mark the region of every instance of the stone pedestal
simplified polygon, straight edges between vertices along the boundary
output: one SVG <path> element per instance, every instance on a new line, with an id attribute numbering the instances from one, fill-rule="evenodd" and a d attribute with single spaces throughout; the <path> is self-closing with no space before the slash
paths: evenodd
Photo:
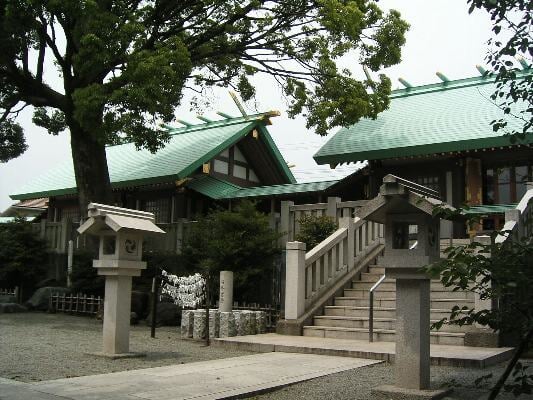
<path id="1" fill-rule="evenodd" d="M 105 287 L 104 313 L 103 330 L 103 352 L 107 354 L 121 354 L 129 352 L 129 335 L 132 276 L 106 276 Z"/>
<path id="2" fill-rule="evenodd" d="M 209 310 L 209 334 L 210 338 L 214 338 L 219 337 L 220 325 L 220 312 L 217 310 Z"/>
<path id="3" fill-rule="evenodd" d="M 193 321 L 194 315 L 192 310 L 183 310 L 182 312 L 181 327 L 181 337 L 184 338 L 192 338 L 193 336 L 193 326 L 194 322 Z"/>
<path id="4" fill-rule="evenodd" d="M 266 332 L 266 312 L 262 311 L 260 311 L 255 313 L 256 317 L 256 333 L 258 334 L 262 334 Z"/>
<path id="5" fill-rule="evenodd" d="M 231 312 L 233 304 L 233 271 L 221 271 L 220 274 L 219 299 L 219 312 Z"/>
<path id="6" fill-rule="evenodd" d="M 220 329 L 219 334 L 221 338 L 226 337 L 232 337 L 237 335 L 237 333 L 234 312 L 220 312 Z"/>
<path id="7" fill-rule="evenodd" d="M 395 364 L 396 386 L 411 389 L 430 389 L 430 279 L 396 279 L 396 345 Z"/>
<path id="8" fill-rule="evenodd" d="M 205 310 L 195 310 L 193 313 L 193 339 L 198 339 L 196 340 L 205 339 L 206 331 L 206 326 L 205 322 L 206 312 Z"/>

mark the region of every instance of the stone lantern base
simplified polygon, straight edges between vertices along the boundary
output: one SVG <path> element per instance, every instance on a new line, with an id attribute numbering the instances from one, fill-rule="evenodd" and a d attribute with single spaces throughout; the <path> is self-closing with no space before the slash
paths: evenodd
<path id="1" fill-rule="evenodd" d="M 434 400 L 443 399 L 451 393 L 452 389 L 439 389 L 431 390 L 433 389 L 425 390 L 411 389 L 403 388 L 391 385 L 384 385 L 373 389 L 372 390 L 372 399 L 379 400 Z"/>

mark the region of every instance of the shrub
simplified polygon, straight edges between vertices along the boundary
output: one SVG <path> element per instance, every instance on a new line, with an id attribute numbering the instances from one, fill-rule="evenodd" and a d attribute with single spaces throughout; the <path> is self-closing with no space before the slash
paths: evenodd
<path id="1" fill-rule="evenodd" d="M 189 269 L 199 271 L 209 278 L 211 288 L 215 285 L 218 278 L 218 271 L 227 270 L 234 272 L 234 292 L 236 300 L 257 301 L 258 291 L 264 291 L 266 285 L 270 285 L 274 254 L 280 252 L 276 245 L 279 235 L 270 228 L 268 217 L 255 209 L 255 203 L 248 201 L 242 201 L 233 211 L 219 210 L 212 211 L 193 225 L 185 243 L 183 251 L 184 260 Z"/>
<path id="2" fill-rule="evenodd" d="M 313 248 L 320 243 L 337 230 L 338 226 L 334 219 L 328 216 L 317 216 L 307 215 L 298 220 L 300 227 L 300 232 L 295 236 L 295 240 L 305 243 L 307 251 Z"/>
<path id="3" fill-rule="evenodd" d="M 13 222 L 0 224 L 0 287 L 12 288 L 18 285 L 22 292 L 27 293 L 34 288 L 36 282 L 42 280 L 46 271 L 46 265 L 48 261 L 48 255 L 46 242 L 39 237 L 32 229 L 31 223 L 27 222 L 23 218 L 18 218 Z"/>

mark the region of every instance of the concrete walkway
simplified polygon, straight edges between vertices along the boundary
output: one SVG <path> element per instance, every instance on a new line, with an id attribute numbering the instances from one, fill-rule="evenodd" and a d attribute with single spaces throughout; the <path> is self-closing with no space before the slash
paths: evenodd
<path id="1" fill-rule="evenodd" d="M 382 360 L 390 362 L 394 361 L 395 347 L 395 342 L 372 342 L 357 340 L 350 340 L 280 335 L 273 333 L 259 335 L 241 336 L 212 340 L 213 345 L 222 346 L 257 352 L 280 352 L 314 354 Z M 438 345 L 432 344 L 430 348 L 432 365 L 436 365 L 460 367 L 473 367 L 482 368 L 499 363 L 512 357 L 513 348 L 496 348 Z"/>
<path id="2" fill-rule="evenodd" d="M 57 400 L 61 399 L 84 400 L 97 400 L 102 399 L 125 400 L 154 399 L 160 400 L 173 399 L 193 399 L 198 400 L 221 399 L 246 394 L 253 394 L 322 376 L 381 362 L 380 361 L 351 358 L 287 353 L 266 353 L 232 358 L 136 370 L 107 374 L 64 379 L 27 384 L 4 379 L 0 380 L 0 400 Z"/>

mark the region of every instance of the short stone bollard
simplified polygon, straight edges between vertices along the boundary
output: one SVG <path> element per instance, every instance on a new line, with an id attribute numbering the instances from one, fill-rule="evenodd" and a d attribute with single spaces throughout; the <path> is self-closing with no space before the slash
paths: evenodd
<path id="1" fill-rule="evenodd" d="M 183 310 L 182 312 L 181 327 L 181 337 L 184 338 L 191 338 L 193 337 L 194 317 L 194 311 L 192 310 Z"/>
<path id="2" fill-rule="evenodd" d="M 220 327 L 220 312 L 217 310 L 212 309 L 214 310 L 209 310 L 209 334 L 210 338 L 214 338 L 219 337 Z"/>
<path id="3" fill-rule="evenodd" d="M 259 311 L 244 310 L 228 312 L 222 312 L 213 309 L 210 310 L 209 331 L 211 338 L 219 338 L 259 334 L 266 333 L 267 312 Z M 205 339 L 205 333 L 206 329 L 205 322 L 205 309 L 191 311 L 186 309 L 182 313 L 182 320 L 181 333 L 184 338 L 191 337 L 198 340 Z"/>
<path id="4" fill-rule="evenodd" d="M 235 316 L 233 312 L 220 312 L 220 324 L 219 337 L 223 338 L 224 337 L 233 337 L 237 335 Z"/>
<path id="5" fill-rule="evenodd" d="M 196 340 L 205 339 L 206 335 L 206 327 L 205 320 L 206 314 L 205 316 L 206 311 L 203 309 L 199 309 L 201 310 L 195 310 L 193 313 L 193 339 L 198 339 Z"/>
<path id="6" fill-rule="evenodd" d="M 266 331 L 266 312 L 262 311 L 258 311 L 255 313 L 256 317 L 256 333 L 259 334 L 264 334 Z"/>

